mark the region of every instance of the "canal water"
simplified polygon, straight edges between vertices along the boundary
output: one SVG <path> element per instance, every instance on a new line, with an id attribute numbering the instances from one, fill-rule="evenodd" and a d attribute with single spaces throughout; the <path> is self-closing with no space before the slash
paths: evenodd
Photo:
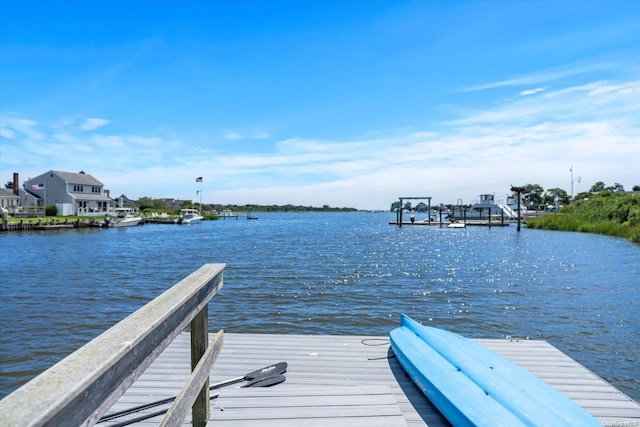
<path id="1" fill-rule="evenodd" d="M 236 333 L 387 335 L 398 323 L 403 312 L 426 324 L 449 329 L 472 338 L 516 337 L 546 340 L 633 398 L 640 401 L 640 247 L 625 240 L 587 234 L 528 230 L 516 231 L 516 227 L 473 227 L 450 229 L 431 226 L 392 226 L 393 213 L 254 213 L 260 219 L 248 221 L 243 217 L 185 225 L 148 224 L 126 229 L 92 229 L 0 234 L 1 259 L 0 332 L 0 398 L 110 327 L 206 263 L 225 263 L 225 285 L 210 307 L 210 327 Z"/>

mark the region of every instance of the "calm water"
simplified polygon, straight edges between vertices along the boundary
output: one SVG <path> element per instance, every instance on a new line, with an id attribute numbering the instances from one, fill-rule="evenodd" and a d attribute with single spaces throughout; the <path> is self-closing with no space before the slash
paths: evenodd
<path id="1" fill-rule="evenodd" d="M 640 314 L 640 247 L 624 240 L 584 234 L 538 231 L 508 227 L 453 229 L 419 226 L 398 228 L 387 224 L 396 217 L 388 213 L 304 213 L 296 214 L 257 214 L 259 221 L 226 219 L 187 226 L 153 225 L 122 229 L 11 233 L 0 234 L 2 279 L 0 301 L 0 398 L 91 339 L 209 261 L 226 263 L 225 285 L 210 309 L 211 328 L 234 332 L 302 334 L 344 334 L 385 335 L 399 323 L 399 313 L 406 313 L 422 322 L 473 337 L 496 338 L 511 336 L 545 339 L 635 399 L 640 401 Z"/>

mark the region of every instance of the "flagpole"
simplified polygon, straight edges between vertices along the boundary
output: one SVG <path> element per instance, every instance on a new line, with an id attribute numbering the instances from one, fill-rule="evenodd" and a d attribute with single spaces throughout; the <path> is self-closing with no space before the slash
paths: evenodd
<path id="1" fill-rule="evenodd" d="M 573 201 L 573 192 L 574 194 L 573 186 L 574 182 L 573 177 L 573 167 L 572 165 L 570 169 L 571 175 L 571 201 L 569 202 Z"/>
<path id="2" fill-rule="evenodd" d="M 203 180 L 200 180 L 201 185 L 200 194 L 199 212 L 200 216 L 201 215 L 202 199 Z"/>
<path id="3" fill-rule="evenodd" d="M 197 177 L 196 180 L 196 182 L 200 182 L 201 186 L 200 192 L 199 190 L 197 193 L 198 194 L 199 192 L 200 196 L 199 208 L 198 211 L 199 215 L 201 215 L 202 197 L 203 181 L 203 177 Z"/>

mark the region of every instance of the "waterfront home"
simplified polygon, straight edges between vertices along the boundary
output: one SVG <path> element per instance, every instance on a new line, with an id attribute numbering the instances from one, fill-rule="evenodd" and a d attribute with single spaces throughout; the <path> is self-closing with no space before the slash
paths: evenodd
<path id="1" fill-rule="evenodd" d="M 92 176 L 82 171 L 78 173 L 51 170 L 43 174 L 39 175 L 24 182 L 23 188 L 20 189 L 26 200 L 30 200 L 34 206 L 44 207 L 55 204 L 57 210 L 57 214 L 63 216 L 76 215 L 80 216 L 93 215 L 102 215 L 113 212 L 114 203 L 105 189 L 104 184 Z"/>
<path id="2" fill-rule="evenodd" d="M 0 209 L 4 210 L 9 211 L 13 210 L 14 208 L 18 204 L 19 198 L 13 191 L 6 190 L 4 189 L 0 189 Z"/>

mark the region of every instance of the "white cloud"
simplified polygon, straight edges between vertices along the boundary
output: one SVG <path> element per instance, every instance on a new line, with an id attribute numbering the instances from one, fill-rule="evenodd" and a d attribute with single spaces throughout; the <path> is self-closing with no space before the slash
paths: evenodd
<path id="1" fill-rule="evenodd" d="M 1 126 L 0 127 L 0 137 L 11 139 L 14 138 L 15 134 L 15 132 L 11 129 L 7 127 Z"/>
<path id="2" fill-rule="evenodd" d="M 146 147 L 155 147 L 161 144 L 162 142 L 159 138 L 155 137 L 149 137 L 137 136 L 133 135 L 135 136 L 130 136 L 127 138 L 130 143 Z"/>
<path id="3" fill-rule="evenodd" d="M 198 140 L 181 136 L 172 131 L 156 134 L 87 134 L 72 123 L 48 127 L 34 120 L 15 118 L 3 121 L 2 173 L 17 171 L 23 176 L 34 176 L 49 169 L 85 170 L 106 184 L 113 194 L 125 193 L 130 197 L 172 197 L 186 199 L 195 197 L 194 177 L 204 176 L 204 202 L 209 203 L 247 203 L 349 206 L 371 209 L 385 209 L 400 196 L 433 196 L 433 203 L 455 203 L 459 198 L 468 204 L 482 192 L 505 196 L 511 186 L 535 182 L 546 188 L 560 187 L 569 191 L 569 167 L 574 164 L 574 175 L 582 178 L 575 192 L 588 189 L 595 181 L 620 182 L 627 188 L 640 183 L 640 151 L 637 144 L 640 139 L 640 81 L 617 82 L 596 80 L 585 84 L 553 88 L 534 87 L 528 90 L 541 95 L 512 97 L 498 102 L 489 101 L 476 109 L 459 110 L 451 119 L 431 123 L 424 128 L 392 129 L 386 135 L 376 132 L 374 138 L 327 140 L 316 138 L 292 138 L 266 143 L 260 153 L 237 153 L 237 144 L 222 144 L 212 148 L 209 137 Z M 228 137 L 242 139 L 248 136 L 229 132 Z M 74 153 L 69 157 L 70 143 Z"/>
<path id="4" fill-rule="evenodd" d="M 612 64 L 603 62 L 591 64 L 575 64 L 570 66 L 542 71 L 490 83 L 462 88 L 459 90 L 462 92 L 472 92 L 503 87 L 532 85 L 557 80 L 573 76 L 585 74 L 593 72 L 606 70 L 612 68 Z"/>
<path id="5" fill-rule="evenodd" d="M 232 131 L 226 131 L 224 135 L 225 138 L 231 140 L 235 140 L 242 139 L 242 135 L 239 134 L 239 133 Z"/>
<path id="6" fill-rule="evenodd" d="M 228 130 L 223 135 L 225 139 L 233 140 L 250 139 L 252 140 L 267 139 L 271 137 L 269 133 L 262 131 L 255 132 L 249 133 L 240 133 L 232 130 Z"/>
<path id="7" fill-rule="evenodd" d="M 70 133 L 64 132 L 53 133 L 53 138 L 58 141 L 65 143 L 72 143 L 76 141 L 76 137 Z"/>
<path id="8" fill-rule="evenodd" d="M 21 135 L 33 140 L 43 140 L 44 134 L 38 130 L 38 124 L 36 121 L 32 120 L 14 117 L 6 117 L 4 115 L 0 121 L 0 127 L 3 137 L 12 139 L 17 138 Z"/>
<path id="9" fill-rule="evenodd" d="M 106 119 L 96 118 L 87 118 L 84 122 L 79 125 L 80 129 L 85 130 L 94 130 L 100 127 L 102 127 L 110 123 L 111 121 Z"/>
<path id="10" fill-rule="evenodd" d="M 534 94 L 542 92 L 546 90 L 546 88 L 538 87 L 540 88 L 531 89 L 522 91 L 518 93 L 518 95 L 525 96 L 534 95 Z"/>

